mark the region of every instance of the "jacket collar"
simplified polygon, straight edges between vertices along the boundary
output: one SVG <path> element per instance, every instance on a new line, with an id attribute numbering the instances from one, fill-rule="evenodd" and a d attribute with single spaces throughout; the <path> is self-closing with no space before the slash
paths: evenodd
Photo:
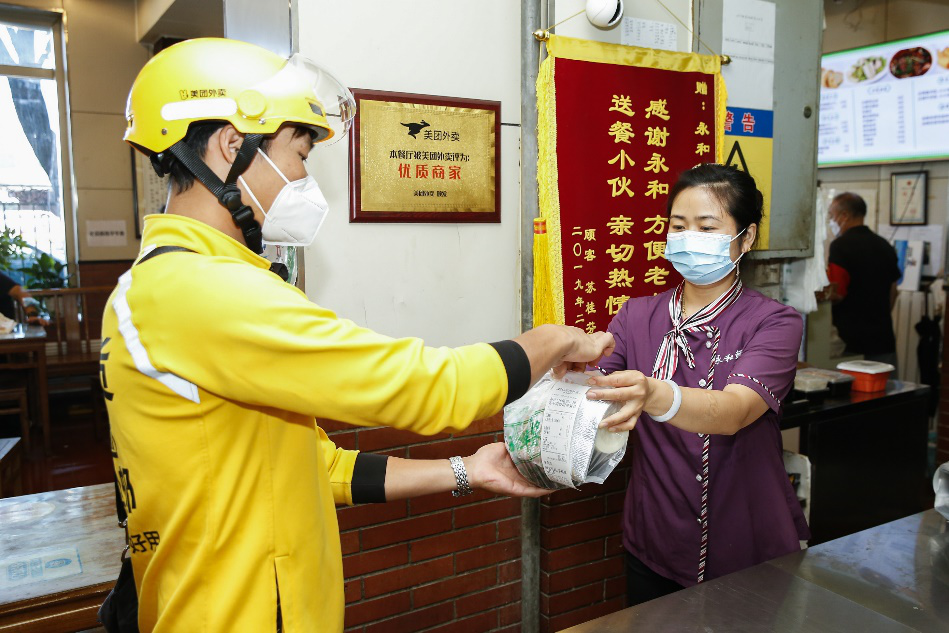
<path id="1" fill-rule="evenodd" d="M 270 263 L 267 259 L 257 255 L 241 243 L 205 223 L 195 219 L 175 214 L 159 214 L 146 216 L 142 240 L 142 253 L 156 246 L 180 246 L 201 254 L 234 258 L 261 268 L 269 269 Z"/>

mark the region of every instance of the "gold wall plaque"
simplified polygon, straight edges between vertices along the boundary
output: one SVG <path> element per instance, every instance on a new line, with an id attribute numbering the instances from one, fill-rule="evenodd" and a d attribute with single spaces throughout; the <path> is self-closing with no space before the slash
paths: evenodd
<path id="1" fill-rule="evenodd" d="M 357 102 L 357 114 L 350 140 L 351 222 L 500 222 L 500 158 L 497 151 L 500 127 L 500 102 L 450 98 L 366 90 L 352 90 Z"/>

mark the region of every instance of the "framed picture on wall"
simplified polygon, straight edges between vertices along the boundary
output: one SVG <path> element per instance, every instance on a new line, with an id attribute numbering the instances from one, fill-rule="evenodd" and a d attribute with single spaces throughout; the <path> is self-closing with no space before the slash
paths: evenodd
<path id="1" fill-rule="evenodd" d="M 369 90 L 352 89 L 358 108 L 350 138 L 350 222 L 500 223 L 500 102 Z"/>
<path id="2" fill-rule="evenodd" d="M 132 166 L 133 201 L 134 226 L 137 238 L 141 239 L 144 217 L 149 214 L 163 213 L 168 195 L 168 177 L 159 177 L 146 156 L 130 147 Z"/>
<path id="3" fill-rule="evenodd" d="M 904 172 L 891 174 L 891 192 L 890 225 L 927 225 L 927 171 L 918 172 Z"/>

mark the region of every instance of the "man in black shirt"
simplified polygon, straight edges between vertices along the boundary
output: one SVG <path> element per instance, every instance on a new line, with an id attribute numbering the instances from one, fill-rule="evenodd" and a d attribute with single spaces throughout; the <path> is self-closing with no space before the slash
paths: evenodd
<path id="1" fill-rule="evenodd" d="M 840 337 L 846 344 L 846 354 L 863 354 L 866 359 L 896 364 L 895 340 L 891 313 L 897 294 L 897 282 L 901 276 L 894 247 L 864 224 L 866 204 L 860 196 L 852 193 L 842 193 L 834 198 L 829 209 L 831 228 L 836 235 L 830 246 L 828 276 L 831 283 L 832 318 Z"/>

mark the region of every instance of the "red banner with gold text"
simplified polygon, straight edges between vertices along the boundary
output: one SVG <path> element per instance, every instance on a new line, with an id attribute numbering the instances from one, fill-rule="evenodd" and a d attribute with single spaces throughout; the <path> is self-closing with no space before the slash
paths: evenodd
<path id="1" fill-rule="evenodd" d="M 627 299 L 662 292 L 678 284 L 681 279 L 664 257 L 668 193 L 680 173 L 698 164 L 719 161 L 725 97 L 718 58 L 588 42 L 554 37 L 548 44 L 549 56 L 538 80 L 540 151 L 538 174 L 542 217 L 546 222 L 546 244 L 535 244 L 535 248 L 547 248 L 546 261 L 535 264 L 535 278 L 547 274 L 550 286 L 549 309 L 543 307 L 544 299 L 535 295 L 535 325 L 549 320 L 593 331 L 604 330 Z"/>

